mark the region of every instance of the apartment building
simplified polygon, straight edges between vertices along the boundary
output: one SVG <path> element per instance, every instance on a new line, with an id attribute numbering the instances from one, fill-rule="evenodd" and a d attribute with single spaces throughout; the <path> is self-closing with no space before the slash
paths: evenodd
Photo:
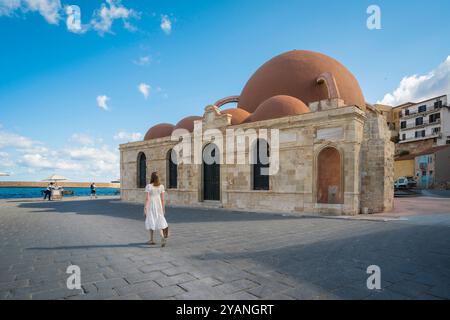
<path id="1" fill-rule="evenodd" d="M 399 114 L 399 134 L 398 149 L 412 151 L 420 151 L 416 149 L 428 148 L 434 146 L 440 146 L 450 144 L 450 109 L 447 94 L 417 103 L 411 103 L 404 105 Z"/>

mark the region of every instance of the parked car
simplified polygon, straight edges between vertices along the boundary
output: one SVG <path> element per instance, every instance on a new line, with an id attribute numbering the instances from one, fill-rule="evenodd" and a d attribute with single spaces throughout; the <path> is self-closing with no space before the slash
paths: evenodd
<path id="1" fill-rule="evenodd" d="M 405 177 L 400 177 L 395 181 L 394 186 L 395 189 L 408 189 L 409 187 L 408 179 Z"/>
<path id="2" fill-rule="evenodd" d="M 417 187 L 417 181 L 415 177 L 413 176 L 408 176 L 406 177 L 408 181 L 408 186 L 409 188 L 413 188 Z"/>

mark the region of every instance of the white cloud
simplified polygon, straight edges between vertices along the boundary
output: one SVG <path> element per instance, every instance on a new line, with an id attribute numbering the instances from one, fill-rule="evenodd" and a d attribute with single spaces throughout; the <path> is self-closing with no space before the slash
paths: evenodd
<path id="1" fill-rule="evenodd" d="M 11 167 L 15 166 L 14 165 L 13 161 L 11 160 L 10 155 L 6 152 L 0 152 L 0 168 Z"/>
<path id="2" fill-rule="evenodd" d="M 99 95 L 101 96 L 97 96 L 97 99 L 96 97 L 98 107 L 99 107 L 105 110 L 109 110 L 107 103 L 108 99 L 109 100 L 111 99 L 105 95 Z"/>
<path id="3" fill-rule="evenodd" d="M 145 99 L 147 99 L 149 95 L 151 86 L 145 83 L 140 83 L 138 86 L 138 91 L 142 93 Z"/>
<path id="4" fill-rule="evenodd" d="M 74 174 L 81 174 L 86 178 L 94 176 L 107 175 L 111 177 L 117 176 L 119 172 L 119 153 L 112 151 L 105 145 L 98 148 L 92 147 L 67 148 L 46 153 L 26 153 L 19 158 L 18 164 L 22 167 L 28 169 L 59 171 L 65 171 Z"/>
<path id="5" fill-rule="evenodd" d="M 27 154 L 23 155 L 19 162 L 22 166 L 30 168 L 44 169 L 61 170 L 82 170 L 83 168 L 79 164 L 61 159 L 52 157 L 50 158 L 44 155 L 37 153 L 34 154 Z"/>
<path id="6" fill-rule="evenodd" d="M 112 33 L 111 31 L 114 20 L 121 19 L 125 29 L 131 32 L 137 31 L 137 27 L 130 23 L 128 19 L 135 18 L 140 18 L 140 14 L 134 10 L 126 7 L 121 4 L 121 0 L 106 0 L 106 3 L 102 3 L 100 8 L 94 11 L 88 24 L 81 24 L 81 10 L 79 6 L 75 5 L 67 5 L 63 8 L 60 0 L 0 0 L 0 16 L 16 16 L 18 11 L 24 14 L 31 12 L 39 12 L 49 24 L 58 24 L 64 14 L 66 15 L 66 24 L 67 30 L 73 33 L 82 34 L 91 29 L 93 29 L 102 35 L 106 33 Z"/>
<path id="7" fill-rule="evenodd" d="M 81 165 L 83 169 L 91 175 L 97 175 L 100 173 L 107 173 L 111 175 L 111 176 L 118 175 L 119 169 L 119 156 L 118 151 L 111 151 L 107 146 L 103 146 L 99 148 L 90 147 L 74 148 L 63 149 L 62 153 L 63 155 L 69 157 L 69 159 Z"/>
<path id="8" fill-rule="evenodd" d="M 70 141 L 72 141 L 78 143 L 82 145 L 93 145 L 94 143 L 94 139 L 90 136 L 87 134 L 80 133 L 82 134 L 80 134 L 76 133 L 71 136 Z"/>
<path id="9" fill-rule="evenodd" d="M 0 0 L 0 16 L 11 16 L 15 10 L 19 9 L 21 7 L 22 1 L 23 0 Z"/>
<path id="10" fill-rule="evenodd" d="M 168 35 L 171 33 L 172 29 L 172 23 L 168 16 L 166 15 L 162 15 L 161 18 L 161 22 L 160 26 L 163 32 L 167 34 Z"/>
<path id="11" fill-rule="evenodd" d="M 141 56 L 143 57 L 139 57 L 137 60 L 133 60 L 133 63 L 140 66 L 144 66 L 149 65 L 151 61 L 151 57 L 149 56 Z"/>
<path id="12" fill-rule="evenodd" d="M 120 0 L 106 0 L 107 5 L 104 3 L 102 3 L 101 8 L 94 13 L 94 17 L 91 21 L 92 27 L 102 35 L 105 33 L 111 33 L 111 30 L 114 20 L 118 19 L 122 19 L 125 23 L 129 18 L 133 17 L 137 17 L 138 15 L 134 10 L 126 8 L 122 5 Z M 131 24 L 127 24 L 126 27 L 130 28 Z"/>
<path id="13" fill-rule="evenodd" d="M 17 134 L 4 131 L 0 131 L 0 148 L 10 147 L 17 148 L 25 149 L 26 148 L 31 148 L 35 144 L 34 141 L 26 137 Z"/>
<path id="14" fill-rule="evenodd" d="M 16 12 L 14 11 L 20 10 L 25 13 L 30 11 L 33 12 L 38 12 L 45 18 L 48 23 L 53 24 L 58 24 L 61 17 L 60 13 L 62 8 L 60 0 L 0 0 L 0 16 L 3 15 L 11 16 Z"/>
<path id="15" fill-rule="evenodd" d="M 105 145 L 100 148 L 90 147 L 85 146 L 80 148 L 67 148 L 63 150 L 63 153 L 73 160 L 85 160 L 89 161 L 96 160 L 100 160 L 108 162 L 110 159 L 114 159 L 117 157 L 116 153 L 111 152 Z"/>
<path id="16" fill-rule="evenodd" d="M 48 148 L 41 142 L 4 130 L 0 124 L 0 170 L 7 171 L 2 168 L 12 168 L 19 172 L 30 174 L 47 174 L 50 172 L 57 172 L 64 175 L 66 174 L 81 179 L 89 179 L 96 177 L 115 179 L 119 174 L 119 153 L 117 149 L 112 149 L 106 145 L 94 146 L 98 143 L 101 143 L 101 139 L 94 139 L 86 134 L 76 134 L 72 135 L 69 141 L 75 141 L 83 145 L 81 146 L 69 146 L 52 150 Z M 2 148 L 13 148 L 12 152 L 7 152 Z"/>
<path id="17" fill-rule="evenodd" d="M 132 24 L 128 21 L 124 21 L 123 24 L 125 29 L 132 33 L 137 31 L 139 29 L 134 25 Z"/>
<path id="18" fill-rule="evenodd" d="M 132 142 L 137 141 L 142 139 L 142 134 L 140 133 L 129 133 L 124 131 L 120 131 L 113 137 L 115 141 L 116 140 L 130 142 Z"/>
<path id="19" fill-rule="evenodd" d="M 448 56 L 446 60 L 435 69 L 424 75 L 417 75 L 407 76 L 402 79 L 397 89 L 396 89 L 391 93 L 386 94 L 382 100 L 377 103 L 395 106 L 407 102 L 412 102 L 425 100 L 432 97 L 450 93 L 450 56 Z"/>
<path id="20" fill-rule="evenodd" d="M 60 16 L 61 5 L 60 0 L 24 0 L 28 4 L 28 8 L 33 11 L 38 11 L 46 19 L 48 23 L 53 24 L 58 24 L 61 17 Z"/>

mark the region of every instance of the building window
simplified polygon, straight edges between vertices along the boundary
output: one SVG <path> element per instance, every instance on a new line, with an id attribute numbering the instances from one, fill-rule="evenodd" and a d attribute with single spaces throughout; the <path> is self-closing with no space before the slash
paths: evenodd
<path id="1" fill-rule="evenodd" d="M 425 130 L 420 130 L 422 131 L 416 131 L 415 134 L 415 138 L 418 138 L 425 137 Z"/>
<path id="2" fill-rule="evenodd" d="M 270 152 L 268 142 L 262 139 L 258 139 L 256 142 L 254 150 L 253 149 L 255 162 L 253 165 L 253 190 L 269 190 L 269 176 L 268 172 L 270 164 L 269 162 Z"/>
<path id="3" fill-rule="evenodd" d="M 410 113 L 409 109 L 406 109 L 405 111 L 405 115 L 408 116 Z"/>
<path id="4" fill-rule="evenodd" d="M 429 123 L 434 123 L 438 121 L 439 118 L 440 120 L 440 113 L 435 113 L 437 114 L 431 114 L 429 117 Z"/>
<path id="5" fill-rule="evenodd" d="M 406 121 L 402 121 L 401 124 L 401 129 L 405 129 L 407 125 Z"/>
<path id="6" fill-rule="evenodd" d="M 435 127 L 437 128 L 433 128 L 433 134 L 437 134 L 440 133 L 440 127 Z"/>
<path id="7" fill-rule="evenodd" d="M 423 123 L 423 117 L 420 117 L 415 119 L 416 126 L 422 125 Z"/>
<path id="8" fill-rule="evenodd" d="M 402 134 L 402 139 L 403 141 L 406 140 L 406 134 Z"/>
<path id="9" fill-rule="evenodd" d="M 137 187 L 140 188 L 145 188 L 146 184 L 146 162 L 146 158 L 145 154 L 141 152 L 138 156 L 137 184 Z"/>
<path id="10" fill-rule="evenodd" d="M 177 171 L 177 157 L 176 153 L 172 148 L 168 153 L 167 159 L 168 163 L 168 188 L 171 189 L 175 189 L 178 187 L 177 182 L 178 182 Z"/>
<path id="11" fill-rule="evenodd" d="M 419 106 L 418 112 L 421 113 L 426 112 L 426 105 L 421 105 L 423 106 Z"/>
<path id="12" fill-rule="evenodd" d="M 437 109 L 441 108 L 442 106 L 442 101 L 438 100 L 440 101 L 436 101 L 434 104 L 434 108 Z"/>

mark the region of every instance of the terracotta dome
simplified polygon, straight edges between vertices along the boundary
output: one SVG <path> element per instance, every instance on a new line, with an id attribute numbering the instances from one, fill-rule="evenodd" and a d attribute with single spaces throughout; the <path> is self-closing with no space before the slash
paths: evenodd
<path id="1" fill-rule="evenodd" d="M 234 125 L 238 125 L 242 123 L 247 119 L 249 118 L 250 114 L 250 113 L 243 109 L 234 108 L 232 109 L 228 109 L 219 111 L 223 114 L 228 114 L 232 116 L 231 120 L 231 124 Z"/>
<path id="2" fill-rule="evenodd" d="M 263 102 L 256 110 L 251 116 L 248 120 L 250 122 L 259 121 L 278 118 L 297 115 L 310 112 L 309 108 L 300 100 L 296 98 L 289 96 L 283 95 L 279 95 L 270 98 Z"/>
<path id="3" fill-rule="evenodd" d="M 293 50 L 275 57 L 267 62 L 256 71 L 246 84 L 239 98 L 238 108 L 242 108 L 249 112 L 253 113 L 261 103 L 271 97 L 278 95 L 286 95 L 295 97 L 301 100 L 307 105 L 312 102 L 328 99 L 329 95 L 327 85 L 323 83 L 319 84 L 318 79 L 325 73 L 330 74 L 334 77 L 333 81 L 336 85 L 340 97 L 348 105 L 355 105 L 365 110 L 365 100 L 360 87 L 356 79 L 348 69 L 336 60 L 323 54 L 309 51 L 297 50 Z"/>
<path id="4" fill-rule="evenodd" d="M 203 119 L 199 116 L 189 116 L 179 121 L 176 125 L 174 129 L 174 130 L 179 129 L 185 129 L 189 131 L 189 132 L 193 132 L 194 128 L 194 121 Z"/>
<path id="5" fill-rule="evenodd" d="M 154 126 L 149 129 L 146 134 L 143 141 L 170 136 L 174 128 L 174 125 L 166 123 L 162 123 Z"/>

